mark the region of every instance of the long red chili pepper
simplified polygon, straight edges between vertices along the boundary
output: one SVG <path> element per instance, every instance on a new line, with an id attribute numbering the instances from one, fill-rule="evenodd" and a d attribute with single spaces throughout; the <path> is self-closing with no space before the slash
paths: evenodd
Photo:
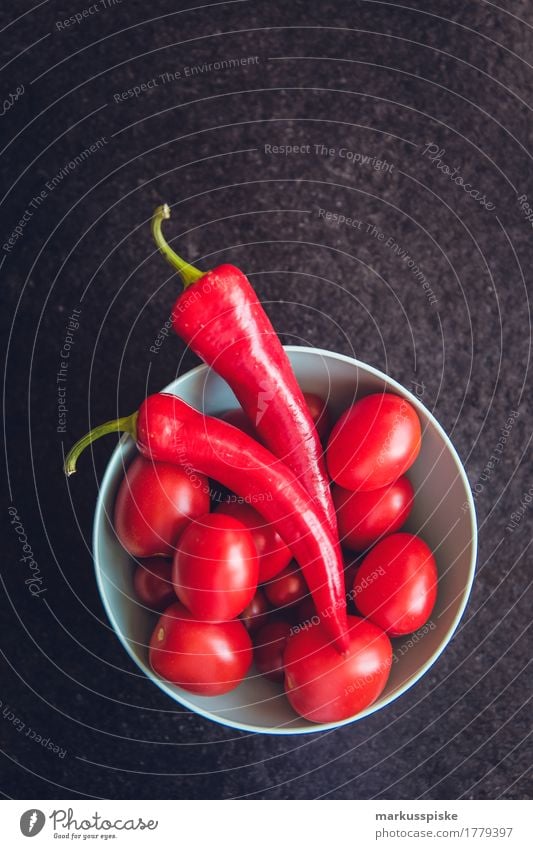
<path id="1" fill-rule="evenodd" d="M 339 549 L 309 495 L 286 465 L 248 435 L 231 425 L 213 417 L 204 416 L 176 396 L 162 393 L 148 397 L 134 415 L 105 423 L 84 436 L 71 450 L 65 461 L 66 474 L 75 473 L 77 458 L 90 443 L 106 433 L 123 430 L 133 436 L 141 453 L 152 460 L 178 464 L 191 472 L 206 474 L 251 503 L 264 519 L 273 525 L 293 553 L 302 570 L 318 612 L 323 618 L 323 625 L 340 652 L 347 650 L 345 595 Z"/>
<path id="2" fill-rule="evenodd" d="M 317 504 L 333 534 L 337 538 L 337 522 L 319 437 L 287 355 L 248 278 L 235 266 L 224 264 L 204 273 L 182 260 L 167 243 L 161 231 L 162 220 L 170 218 L 169 206 L 157 207 L 152 220 L 152 230 L 156 244 L 167 261 L 181 274 L 185 289 L 174 305 L 172 316 L 174 330 L 190 347 L 193 351 L 226 380 L 266 446 L 288 465 Z"/>

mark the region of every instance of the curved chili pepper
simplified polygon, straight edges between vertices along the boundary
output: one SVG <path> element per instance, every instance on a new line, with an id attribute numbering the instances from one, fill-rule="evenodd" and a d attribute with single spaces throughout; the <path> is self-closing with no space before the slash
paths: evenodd
<path id="1" fill-rule="evenodd" d="M 225 263 L 204 274 L 180 258 L 167 243 L 161 231 L 162 220 L 170 218 L 170 208 L 165 205 L 156 209 L 151 223 L 154 239 L 162 254 L 182 277 L 185 290 L 175 303 L 172 314 L 173 329 L 192 349 L 228 383 L 265 445 L 293 471 L 321 511 L 334 536 L 338 539 L 337 524 L 320 439 L 287 355 L 248 278 L 236 267 Z"/>
<path id="2" fill-rule="evenodd" d="M 318 612 L 322 615 L 324 627 L 340 652 L 347 650 L 345 595 L 339 549 L 311 498 L 287 466 L 248 435 L 231 425 L 218 419 L 202 415 L 177 396 L 161 393 L 147 397 L 136 414 L 100 425 L 84 437 L 71 449 L 65 461 L 65 472 L 69 475 L 76 471 L 76 460 L 86 446 L 102 435 L 115 431 L 125 431 L 134 438 L 141 453 L 154 461 L 175 463 L 190 471 L 208 475 L 253 505 L 263 518 L 274 526 L 300 565 Z"/>

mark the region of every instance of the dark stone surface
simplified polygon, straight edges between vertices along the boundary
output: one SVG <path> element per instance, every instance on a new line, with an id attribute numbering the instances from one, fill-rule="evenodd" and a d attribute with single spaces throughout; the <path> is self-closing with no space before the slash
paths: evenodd
<path id="1" fill-rule="evenodd" d="M 2 313 L 6 341 L 5 418 L 9 487 L 2 510 L 7 521 L 2 569 L 2 791 L 10 797 L 281 798 L 524 798 L 530 755 L 524 741 L 529 729 L 526 637 L 530 611 L 525 595 L 530 573 L 531 507 L 512 532 L 506 529 L 530 488 L 530 314 L 527 290 L 533 258 L 531 227 L 518 206 L 517 195 L 533 197 L 531 144 L 533 12 L 528 2 L 411 2 L 411 7 L 379 2 L 229 2 L 196 9 L 175 0 L 113 4 L 65 29 L 55 24 L 75 11 L 72 4 L 49 2 L 22 16 L 33 4 L 25 0 L 1 10 L 2 36 L 2 98 L 24 84 L 25 92 L 2 116 L 2 244 L 29 209 L 22 235 L 9 253 L 2 249 L 2 289 L 10 298 Z M 146 220 L 161 199 L 176 204 L 172 228 L 186 257 L 205 265 L 229 259 L 247 270 L 283 339 L 349 353 L 386 371 L 403 383 L 424 382 L 424 400 L 452 436 L 477 494 L 480 534 L 478 575 L 465 619 L 447 652 L 413 690 L 376 716 L 336 732 L 295 739 L 247 735 L 219 727 L 178 708 L 135 670 L 110 630 L 95 587 L 89 547 L 97 487 L 113 444 L 101 443 L 68 488 L 61 472 L 62 451 L 92 423 L 135 409 L 147 391 L 159 388 L 196 362 L 173 337 L 154 355 L 149 349 L 172 306 L 177 284 L 154 252 Z M 68 315 L 76 307 L 82 310 L 68 366 L 66 434 L 58 433 L 56 378 Z M 48 592 L 34 600 L 23 583 L 28 573 L 7 510 L 12 503 L 18 512 Z M 486 209 L 423 154 L 428 142 L 445 149 L 442 159 L 495 207 Z M 402 258 L 385 244 L 390 235 L 420 265 L 438 301 L 432 305 Z M 28 727 L 68 752 L 63 758 L 39 746 L 9 721 L 9 709 Z M 520 412 L 492 474 L 481 478 L 513 409 Z M 185 67 L 257 55 L 255 63 L 185 75 Z M 47 191 L 45 184 L 101 136 L 106 141 Z M 341 147 L 392 164 L 382 171 L 340 156 Z M 360 219 L 361 229 L 323 221 L 318 208 Z M 159 85 L 119 103 L 114 95 L 155 78 Z M 267 154 L 264 145 L 310 145 L 309 153 Z M 48 194 L 35 210 L 29 203 L 43 188 Z M 386 235 L 382 242 L 366 230 L 369 222 Z M 181 78 L 163 83 L 161 75 L 178 72 Z M 322 143 L 335 155 L 315 153 Z"/>

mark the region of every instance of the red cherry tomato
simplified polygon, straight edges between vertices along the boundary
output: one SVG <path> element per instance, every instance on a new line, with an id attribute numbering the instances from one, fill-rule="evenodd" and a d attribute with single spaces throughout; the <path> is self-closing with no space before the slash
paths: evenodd
<path id="1" fill-rule="evenodd" d="M 315 604 L 310 594 L 297 605 L 294 618 L 296 624 L 299 625 L 309 622 L 318 621 L 318 617 Z"/>
<path id="2" fill-rule="evenodd" d="M 143 558 L 158 555 L 173 557 L 177 539 L 189 520 L 210 510 L 208 479 L 198 474 L 189 475 L 181 468 L 169 463 L 154 462 L 138 456 L 128 468 L 119 489 L 115 504 L 114 517 L 115 530 L 122 545 L 134 557 Z"/>
<path id="3" fill-rule="evenodd" d="M 326 402 L 319 396 L 312 393 L 304 392 L 303 394 L 308 408 L 319 436 L 323 442 L 327 439 L 330 429 L 330 417 Z"/>
<path id="4" fill-rule="evenodd" d="M 203 696 L 215 696 L 228 692 L 239 685 L 249 669 L 253 657 L 251 640 L 243 624 L 239 620 L 217 623 L 198 622 L 194 615 L 178 602 L 168 608 L 159 619 L 151 637 L 149 654 L 151 667 L 162 678 L 187 690 Z"/>
<path id="5" fill-rule="evenodd" d="M 258 580 L 258 558 L 252 534 L 242 523 L 232 517 L 221 514 L 205 514 L 189 524 L 180 538 L 173 565 L 173 581 L 175 592 L 181 602 L 198 618 L 205 621 L 221 621 L 233 619 L 243 611 L 255 594 Z"/>
<path id="6" fill-rule="evenodd" d="M 267 598 L 274 607 L 282 608 L 294 605 L 303 600 L 309 593 L 305 580 L 301 572 L 294 562 L 293 562 L 274 578 L 263 587 Z"/>
<path id="7" fill-rule="evenodd" d="M 331 478 L 340 486 L 349 490 L 370 491 L 390 484 L 404 474 L 418 456 L 421 443 L 421 429 L 419 419 L 414 409 L 404 398 L 388 393 L 370 395 L 358 401 L 341 416 L 330 435 L 327 448 L 327 464 Z"/>
<path id="8" fill-rule="evenodd" d="M 353 603 L 353 585 L 356 574 L 360 564 L 359 558 L 351 561 L 345 561 L 344 572 L 344 578 L 347 602 L 348 604 Z"/>
<path id="9" fill-rule="evenodd" d="M 382 628 L 392 637 L 410 633 L 425 624 L 431 614 L 436 600 L 438 575 L 435 560 L 429 547 L 417 536 L 405 533 L 398 533 L 387 537 L 378 543 L 364 559 L 356 575 L 354 585 L 355 603 L 360 612 Z"/>
<path id="10" fill-rule="evenodd" d="M 228 423 L 238 428 L 250 436 L 257 441 L 261 441 L 257 433 L 257 432 L 242 408 L 237 408 L 228 411 L 220 415 L 219 418 Z"/>
<path id="11" fill-rule="evenodd" d="M 283 658 L 285 649 L 291 630 L 290 624 L 283 621 L 274 621 L 267 624 L 258 631 L 254 638 L 254 662 L 259 673 L 268 679 L 282 683 L 284 679 L 284 665 Z"/>
<path id="12" fill-rule="evenodd" d="M 335 485 L 332 490 L 332 494 L 337 513 L 340 540 L 342 545 L 354 551 L 363 551 L 372 545 L 383 536 L 398 531 L 406 521 L 412 508 L 414 496 L 412 485 L 405 475 L 389 486 L 366 492 L 351 492 Z"/>
<path id="13" fill-rule="evenodd" d="M 289 563 L 292 557 L 291 551 L 272 526 L 265 522 L 258 512 L 248 504 L 235 501 L 222 502 L 217 508 L 215 512 L 231 516 L 241 522 L 251 531 L 259 559 L 259 584 L 268 581 L 283 570 Z"/>
<path id="14" fill-rule="evenodd" d="M 134 589 L 138 598 L 142 604 L 152 609 L 161 611 L 177 600 L 172 583 L 172 561 L 160 558 L 151 558 L 138 565 L 134 573 L 133 582 Z"/>
<path id="15" fill-rule="evenodd" d="M 349 649 L 345 655 L 340 655 L 328 638 L 321 625 L 313 625 L 290 636 L 284 653 L 285 671 L 285 690 L 293 709 L 302 716 L 313 722 L 331 722 L 343 720 L 353 716 L 373 703 L 383 691 L 388 678 L 392 661 L 392 648 L 389 638 L 379 627 L 358 617 L 348 616 Z"/>
<path id="16" fill-rule="evenodd" d="M 292 618 L 294 623 L 295 629 L 320 622 L 320 618 L 311 595 L 307 595 L 305 599 L 299 603 Z M 353 585 L 355 576 L 360 564 L 360 559 L 356 559 L 352 561 L 345 561 L 344 566 L 344 582 L 346 594 L 346 599 L 349 613 L 356 614 L 354 599 Z M 292 613 L 292 609 L 289 609 L 288 613 Z"/>
<path id="17" fill-rule="evenodd" d="M 259 588 L 256 593 L 244 610 L 241 615 L 241 619 L 246 628 L 251 633 L 257 630 L 265 624 L 271 611 L 270 606 L 263 592 Z"/>

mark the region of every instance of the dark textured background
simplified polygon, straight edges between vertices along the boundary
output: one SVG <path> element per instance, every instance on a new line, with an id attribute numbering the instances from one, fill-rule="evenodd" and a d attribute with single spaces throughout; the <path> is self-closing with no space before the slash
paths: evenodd
<path id="1" fill-rule="evenodd" d="M 47 593 L 35 600 L 28 592 L 17 537 L 7 521 L 2 562 L 2 707 L 68 752 L 62 759 L 31 741 L 1 712 L 2 791 L 19 798 L 111 797 L 414 798 L 522 798 L 528 795 L 530 662 L 525 635 L 531 612 L 525 597 L 531 566 L 530 543 L 533 511 L 523 499 L 530 488 L 530 314 L 527 290 L 533 257 L 531 227 L 518 208 L 517 195 L 532 193 L 533 11 L 527 0 L 433 2 L 225 2 L 194 8 L 192 2 L 123 0 L 60 32 L 55 22 L 83 8 L 83 3 L 32 3 L 22 0 L 1 10 L 2 100 L 22 84 L 26 92 L 2 117 L 2 244 L 7 239 L 35 194 L 70 160 L 102 135 L 107 143 L 63 180 L 34 214 L 11 253 L 0 252 L 6 345 L 5 420 L 9 486 L 2 514 L 14 503 L 44 578 Z M 185 255 L 203 266 L 230 260 L 248 272 L 284 340 L 352 353 L 407 385 L 424 383 L 424 400 L 452 436 L 475 489 L 480 531 L 478 574 L 468 611 L 448 651 L 415 688 L 382 712 L 337 732 L 294 739 L 242 734 L 207 722 L 175 705 L 137 672 L 110 630 L 98 597 L 91 564 L 90 533 L 98 484 L 114 441 L 100 443 L 68 486 L 61 473 L 62 451 L 90 425 L 136 408 L 148 389 L 156 390 L 196 362 L 176 338 L 169 338 L 156 356 L 149 350 L 172 305 L 178 284 L 154 251 L 146 220 L 161 199 L 176 205 L 169 229 Z M 117 104 L 112 95 L 185 66 L 255 55 L 257 64 L 178 79 Z M 57 433 L 56 374 L 68 316 L 74 307 L 83 310 L 69 364 L 67 434 Z M 268 144 L 322 144 L 378 157 L 395 167 L 380 172 L 337 156 L 264 154 Z M 444 160 L 496 205 L 490 212 L 466 194 L 422 154 L 428 142 L 445 148 Z M 424 271 L 438 300 L 432 306 L 404 262 L 365 231 L 368 222 L 396 240 Z M 513 409 L 520 412 L 495 469 L 479 481 Z M 318 207 L 362 219 L 363 229 L 323 223 Z M 517 510 L 525 513 L 513 532 L 506 529 Z"/>

